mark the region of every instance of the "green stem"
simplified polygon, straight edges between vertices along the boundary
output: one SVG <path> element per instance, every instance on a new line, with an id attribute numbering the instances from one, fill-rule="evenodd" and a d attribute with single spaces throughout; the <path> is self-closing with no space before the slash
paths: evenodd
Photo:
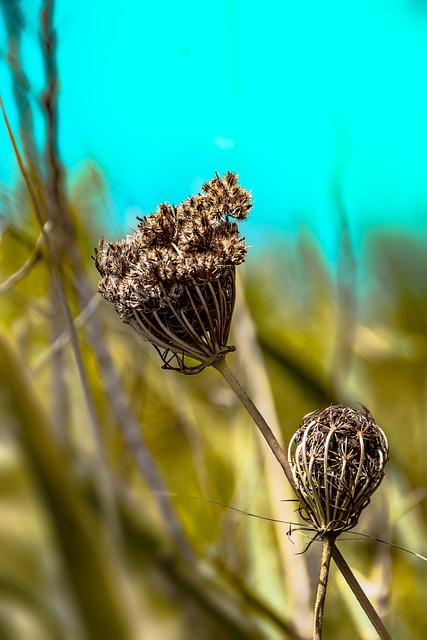
<path id="1" fill-rule="evenodd" d="M 323 540 L 323 547 L 320 571 L 315 604 L 314 617 L 313 640 L 321 640 L 322 636 L 324 609 L 329 573 L 330 563 L 335 542 L 335 537 L 325 536 Z"/>

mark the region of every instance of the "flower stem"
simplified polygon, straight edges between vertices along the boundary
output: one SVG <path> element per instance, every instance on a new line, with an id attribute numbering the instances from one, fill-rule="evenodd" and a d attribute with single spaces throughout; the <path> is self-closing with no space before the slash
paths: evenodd
<path id="1" fill-rule="evenodd" d="M 357 581 L 353 573 L 336 545 L 334 545 L 332 551 L 332 556 L 336 565 L 340 571 L 370 621 L 377 632 L 381 640 L 392 640 L 392 639 L 378 614 L 368 599 L 362 588 Z"/>
<path id="2" fill-rule="evenodd" d="M 234 374 L 228 365 L 225 358 L 220 359 L 211 365 L 218 370 L 227 382 L 253 419 L 282 468 L 286 476 L 297 496 L 299 496 L 288 460 L 284 451 L 265 420 Z"/>
<path id="3" fill-rule="evenodd" d="M 323 539 L 323 547 L 318 585 L 317 589 L 314 613 L 314 617 L 313 640 L 321 640 L 322 638 L 324 608 L 329 574 L 330 563 L 335 542 L 335 537 L 325 536 Z"/>
<path id="4" fill-rule="evenodd" d="M 249 413 L 276 457 L 298 498 L 301 496 L 296 487 L 288 460 L 286 454 L 263 417 L 241 385 L 224 358 L 212 364 L 224 378 Z M 381 620 L 378 614 L 370 602 L 347 563 L 335 544 L 332 543 L 330 553 L 338 568 L 369 619 L 377 632 L 381 640 L 392 640 L 390 635 Z"/>

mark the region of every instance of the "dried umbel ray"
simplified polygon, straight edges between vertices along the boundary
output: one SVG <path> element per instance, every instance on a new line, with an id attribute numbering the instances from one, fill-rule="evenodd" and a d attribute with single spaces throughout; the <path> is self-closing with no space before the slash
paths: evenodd
<path id="1" fill-rule="evenodd" d="M 322 410 L 317 410 L 305 416 L 299 428 L 290 441 L 288 455 L 292 472 L 301 500 L 301 516 L 314 526 L 320 536 L 327 534 L 334 536 L 355 526 L 363 509 L 367 506 L 373 493 L 378 487 L 384 475 L 384 467 L 388 459 L 388 443 L 385 434 L 376 424 L 373 417 L 366 407 L 362 406 L 361 410 L 335 405 Z"/>
<path id="2" fill-rule="evenodd" d="M 104 298 L 113 303 L 123 322 L 130 324 L 143 339 L 153 344 L 163 360 L 163 368 L 171 369 L 187 374 L 197 373 L 222 358 L 236 347 L 227 344 L 235 300 L 235 267 L 244 261 L 247 249 L 244 239 L 240 237 L 238 227 L 233 219 L 244 220 L 251 207 L 251 194 L 239 185 L 236 174 L 228 172 L 223 178 L 217 175 L 203 186 L 201 193 L 186 200 L 176 207 L 166 203 L 159 205 L 156 212 L 139 220 L 138 229 L 119 243 L 106 242 L 101 238 L 95 254 L 96 266 L 102 277 L 98 289 Z"/>

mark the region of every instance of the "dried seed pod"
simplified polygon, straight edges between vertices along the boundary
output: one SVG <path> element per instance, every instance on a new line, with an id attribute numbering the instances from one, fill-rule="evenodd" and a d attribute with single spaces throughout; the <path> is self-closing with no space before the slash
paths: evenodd
<path id="1" fill-rule="evenodd" d="M 143 339 L 153 344 L 163 360 L 163 368 L 171 369 L 187 374 L 197 373 L 222 358 L 236 347 L 227 344 L 235 300 L 235 266 L 243 262 L 247 251 L 246 242 L 239 236 L 238 225 L 229 218 L 244 219 L 252 206 L 251 195 L 238 184 L 237 175 L 229 172 L 222 178 L 217 175 L 202 187 L 202 193 L 189 198 L 177 207 L 164 203 L 159 206 L 156 212 L 140 220 L 137 231 L 120 242 L 110 243 L 101 238 L 95 254 L 95 264 L 102 277 L 98 289 L 104 298 L 113 303 L 123 322 L 131 324 Z"/>
<path id="2" fill-rule="evenodd" d="M 355 526 L 363 509 L 367 506 L 373 493 L 378 487 L 384 475 L 384 466 L 388 459 L 388 443 L 385 434 L 376 424 L 373 417 L 365 406 L 360 410 L 337 405 L 310 413 L 305 416 L 299 428 L 290 441 L 288 455 L 292 472 L 301 500 L 301 514 L 304 519 L 312 524 L 320 534 L 338 534 Z"/>

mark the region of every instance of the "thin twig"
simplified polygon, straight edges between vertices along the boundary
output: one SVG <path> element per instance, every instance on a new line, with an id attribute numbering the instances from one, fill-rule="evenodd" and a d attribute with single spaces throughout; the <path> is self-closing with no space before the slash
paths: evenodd
<path id="1" fill-rule="evenodd" d="M 240 281 L 240 274 L 237 269 L 238 294 L 234 311 L 234 322 L 238 330 L 233 336 L 236 346 L 236 363 L 237 371 L 250 372 L 245 383 L 249 395 L 277 437 L 282 447 L 280 423 L 276 410 L 270 382 L 262 351 L 259 344 L 256 327 L 244 295 L 244 283 Z M 279 557 L 281 562 L 284 587 L 289 597 L 289 607 L 293 611 L 295 624 L 301 636 L 307 638 L 312 630 L 312 604 L 313 596 L 311 580 L 308 574 L 308 558 L 300 553 L 304 552 L 305 543 L 298 537 L 291 546 L 288 537 L 283 535 L 283 528 L 278 522 L 274 528 L 280 552 Z M 267 490 L 270 494 L 270 501 L 273 513 L 278 519 L 283 518 L 283 509 L 285 509 L 286 519 L 290 521 L 294 519 L 296 503 L 292 500 L 294 496 L 293 490 L 289 483 L 283 483 L 283 470 L 272 455 L 264 456 L 264 473 Z M 258 431 L 259 440 L 263 439 L 262 433 Z M 298 574 L 298 581 L 293 577 Z"/>
<path id="2" fill-rule="evenodd" d="M 31 100 L 30 81 L 25 72 L 21 53 L 22 49 L 21 44 L 23 30 L 25 26 L 25 18 L 20 1 L 0 0 L 0 7 L 3 12 L 7 35 L 7 49 L 5 55 L 12 77 L 12 89 L 19 116 L 19 132 L 23 147 L 24 155 L 31 179 L 38 184 L 40 173 L 40 159 L 34 132 L 33 113 L 31 107 Z"/>
<path id="3" fill-rule="evenodd" d="M 330 563 L 335 542 L 335 538 L 330 536 L 325 536 L 323 540 L 323 547 L 320 571 L 314 611 L 314 617 L 313 640 L 322 640 L 322 635 L 323 625 L 324 609 L 329 573 Z"/>
<path id="4" fill-rule="evenodd" d="M 55 240 L 58 244 L 58 250 L 65 249 L 73 242 L 75 236 L 75 230 L 72 218 L 67 210 L 65 196 L 65 171 L 61 161 L 58 146 L 58 120 L 59 116 L 57 105 L 59 82 L 57 64 L 57 36 L 53 24 L 53 17 L 55 6 L 55 0 L 44 0 L 40 13 L 40 43 L 45 71 L 46 85 L 40 99 L 41 106 L 45 116 L 46 126 L 44 157 L 47 170 L 46 189 L 46 201 L 48 217 L 54 222 Z"/>
<path id="5" fill-rule="evenodd" d="M 21 267 L 0 285 L 0 294 L 4 294 L 10 290 L 31 271 L 32 267 L 40 260 L 42 253 L 40 248 L 44 242 L 44 235 L 41 233 L 38 238 L 31 254 L 29 257 Z M 45 231 L 48 232 L 51 225 L 48 221 L 45 225 Z"/>
<path id="6" fill-rule="evenodd" d="M 382 640 L 392 640 L 390 635 L 378 614 L 368 599 L 365 593 L 336 545 L 334 545 L 332 551 L 332 556 L 338 568 L 369 619 L 381 639 Z"/>
<path id="7" fill-rule="evenodd" d="M 249 413 L 281 466 L 288 480 L 295 492 L 298 497 L 299 495 L 287 457 L 280 444 L 265 420 L 232 371 L 228 365 L 225 358 L 223 358 L 212 365 L 222 375 Z"/>
<path id="8" fill-rule="evenodd" d="M 40 227 L 47 249 L 47 257 L 52 273 L 52 278 L 66 325 L 70 335 L 70 340 L 78 371 L 86 404 L 90 419 L 89 423 L 91 427 L 92 434 L 100 464 L 96 465 L 96 472 L 98 476 L 99 488 L 104 514 L 111 533 L 117 538 L 119 537 L 117 516 L 115 512 L 113 493 L 105 461 L 102 444 L 101 430 L 84 365 L 77 334 L 73 321 L 71 312 L 61 278 L 59 269 L 54 259 L 49 235 L 45 228 L 45 220 L 34 189 L 19 150 L 4 107 L 3 102 L 0 97 L 0 105 L 8 132 L 22 176 L 24 180 L 37 221 Z"/>
<path id="9" fill-rule="evenodd" d="M 234 374 L 229 367 L 224 358 L 212 365 L 218 370 L 227 382 L 249 413 L 276 457 L 296 494 L 300 499 L 300 495 L 296 487 L 286 454 L 283 450 L 267 423 L 254 404 L 242 387 Z M 382 640 L 391 640 L 391 637 L 374 608 L 368 599 L 362 588 L 357 581 L 352 571 L 335 545 L 332 546 L 332 557 L 366 614 Z"/>
<path id="10" fill-rule="evenodd" d="M 53 259 L 58 260 L 64 247 L 73 243 L 74 238 L 73 227 L 67 217 L 63 215 L 62 192 L 62 179 L 63 171 L 57 155 L 57 126 L 58 112 L 56 108 L 58 89 L 58 79 L 56 59 L 56 35 L 53 25 L 54 0 L 43 0 L 40 15 L 40 44 L 45 70 L 45 88 L 41 95 L 40 103 L 45 114 L 46 124 L 44 143 L 44 156 L 46 171 L 46 179 L 43 187 L 45 216 L 54 223 L 51 248 L 55 251 Z M 63 351 L 58 351 L 53 358 L 51 370 L 52 408 L 54 423 L 59 426 L 58 434 L 65 442 L 69 437 L 70 407 L 69 396 L 65 378 L 66 363 Z M 64 325 L 60 312 L 60 304 L 54 284 L 51 280 L 49 296 L 53 313 L 51 317 L 51 338 L 54 342 L 60 336 Z"/>

